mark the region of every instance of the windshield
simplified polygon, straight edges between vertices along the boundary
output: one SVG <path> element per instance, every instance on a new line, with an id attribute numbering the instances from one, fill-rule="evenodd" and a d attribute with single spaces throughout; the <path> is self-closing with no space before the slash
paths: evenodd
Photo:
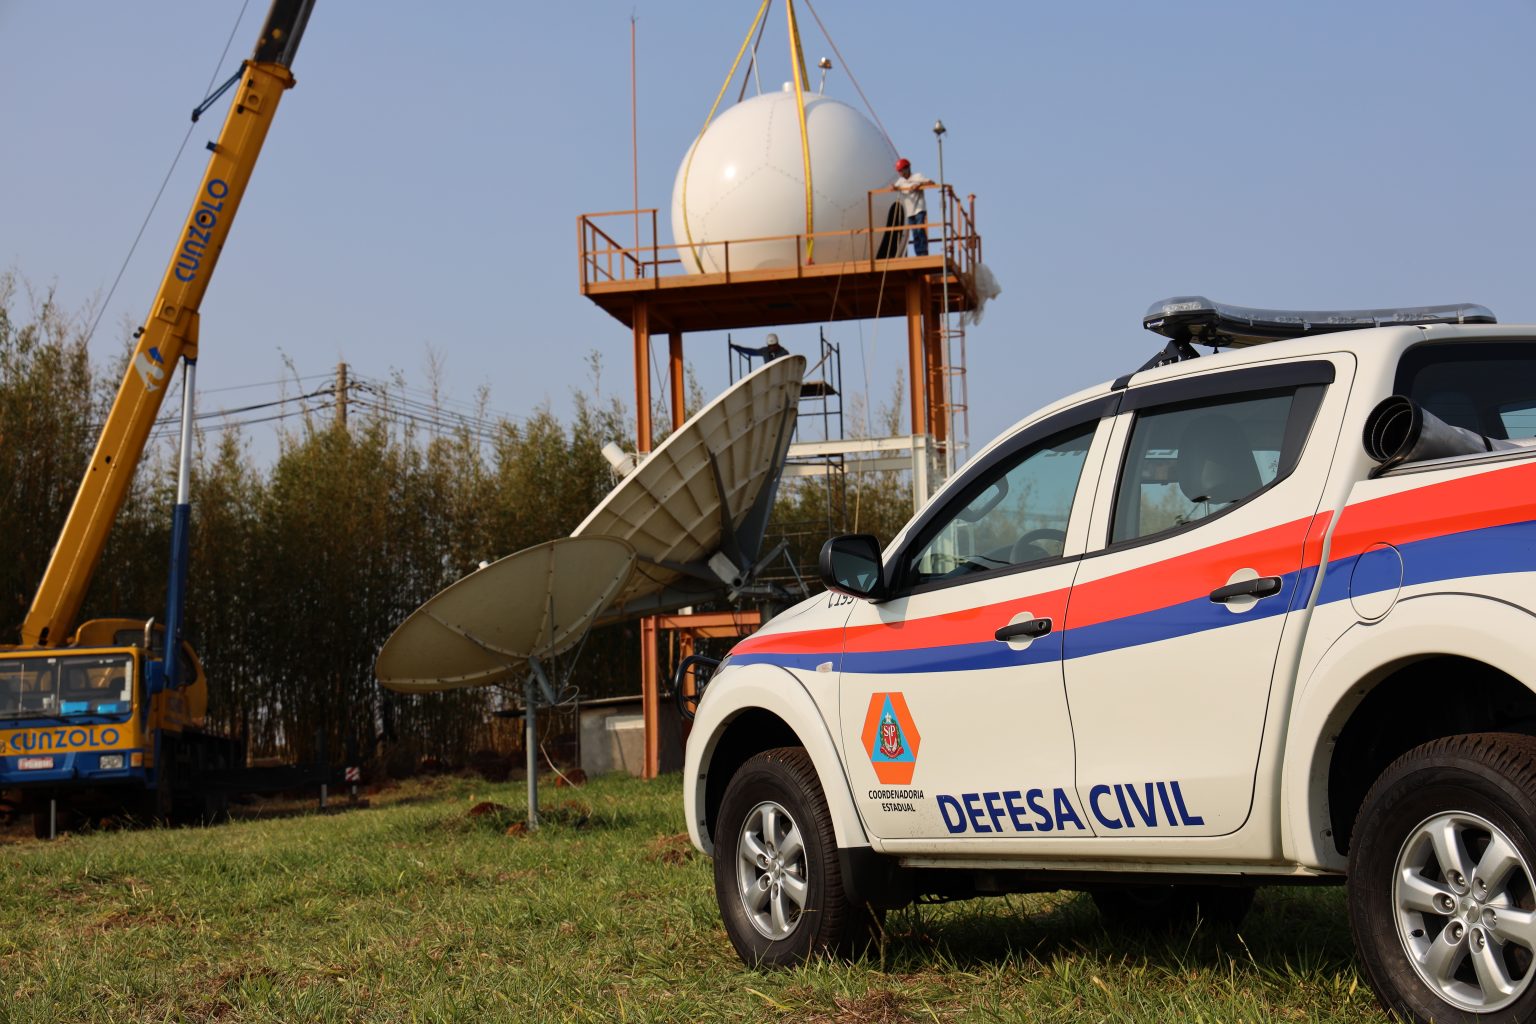
<path id="1" fill-rule="evenodd" d="M 103 656 L 42 656 L 0 659 L 0 719 L 89 716 L 127 713 L 132 709 L 133 665 L 130 655 Z"/>

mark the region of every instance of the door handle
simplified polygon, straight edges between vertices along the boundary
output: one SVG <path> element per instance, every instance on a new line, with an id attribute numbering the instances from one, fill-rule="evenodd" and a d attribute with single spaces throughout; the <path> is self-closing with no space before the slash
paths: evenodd
<path id="1" fill-rule="evenodd" d="M 1217 603 L 1225 603 L 1234 597 L 1247 596 L 1262 598 L 1279 593 L 1282 587 L 1282 578 L 1273 576 L 1240 581 L 1217 588 L 1210 593 L 1210 601 Z"/>
<path id="2" fill-rule="evenodd" d="M 1052 620 L 1048 618 L 1035 618 L 1008 625 L 998 629 L 995 634 L 995 639 L 1004 642 L 1023 639 L 1034 639 L 1048 634 L 1052 629 Z"/>

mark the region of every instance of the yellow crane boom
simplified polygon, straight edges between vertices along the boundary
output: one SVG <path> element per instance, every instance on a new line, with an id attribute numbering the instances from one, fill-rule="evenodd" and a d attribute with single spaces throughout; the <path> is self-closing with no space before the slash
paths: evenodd
<path id="1" fill-rule="evenodd" d="M 112 525 L 124 501 L 172 373 L 181 357 L 196 357 L 199 308 L 282 95 L 295 81 L 290 68 L 314 0 L 275 0 L 252 57 L 243 64 L 231 107 L 211 154 L 204 176 L 146 321 L 137 334 L 137 344 L 69 514 L 22 627 L 22 645 L 55 647 L 68 642 Z"/>

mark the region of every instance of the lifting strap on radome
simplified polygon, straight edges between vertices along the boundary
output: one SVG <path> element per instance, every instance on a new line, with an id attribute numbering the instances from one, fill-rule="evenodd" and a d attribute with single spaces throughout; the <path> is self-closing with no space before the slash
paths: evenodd
<path id="1" fill-rule="evenodd" d="M 690 254 L 699 272 L 704 270 L 693 239 L 687 211 L 687 194 L 692 162 L 698 146 L 706 133 L 722 99 L 726 93 L 742 58 L 752 44 L 753 39 L 771 6 L 772 0 L 763 0 L 724 82 L 712 106 L 696 141 L 690 149 L 684 170 L 681 201 L 684 229 Z"/>
<path id="2" fill-rule="evenodd" d="M 804 0 L 805 6 L 809 9 L 822 33 L 875 123 L 891 149 L 895 150 L 896 146 L 858 82 L 848 61 L 844 58 L 810 0 Z"/>
<path id="3" fill-rule="evenodd" d="M 807 244 L 806 257 L 808 263 L 814 263 L 814 243 L 813 190 L 811 162 L 805 106 L 805 95 L 807 78 L 803 51 L 794 12 L 793 0 L 785 0 L 786 6 L 797 112 L 801 138 L 805 185 L 805 209 Z"/>

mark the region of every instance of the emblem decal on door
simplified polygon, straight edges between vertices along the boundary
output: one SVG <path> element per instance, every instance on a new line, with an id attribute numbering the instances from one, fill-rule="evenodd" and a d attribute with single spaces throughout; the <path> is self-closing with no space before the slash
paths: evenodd
<path id="1" fill-rule="evenodd" d="M 862 734 L 862 741 L 877 776 L 885 785 L 906 785 L 912 782 L 920 741 L 919 734 L 902 693 L 872 693 Z"/>

